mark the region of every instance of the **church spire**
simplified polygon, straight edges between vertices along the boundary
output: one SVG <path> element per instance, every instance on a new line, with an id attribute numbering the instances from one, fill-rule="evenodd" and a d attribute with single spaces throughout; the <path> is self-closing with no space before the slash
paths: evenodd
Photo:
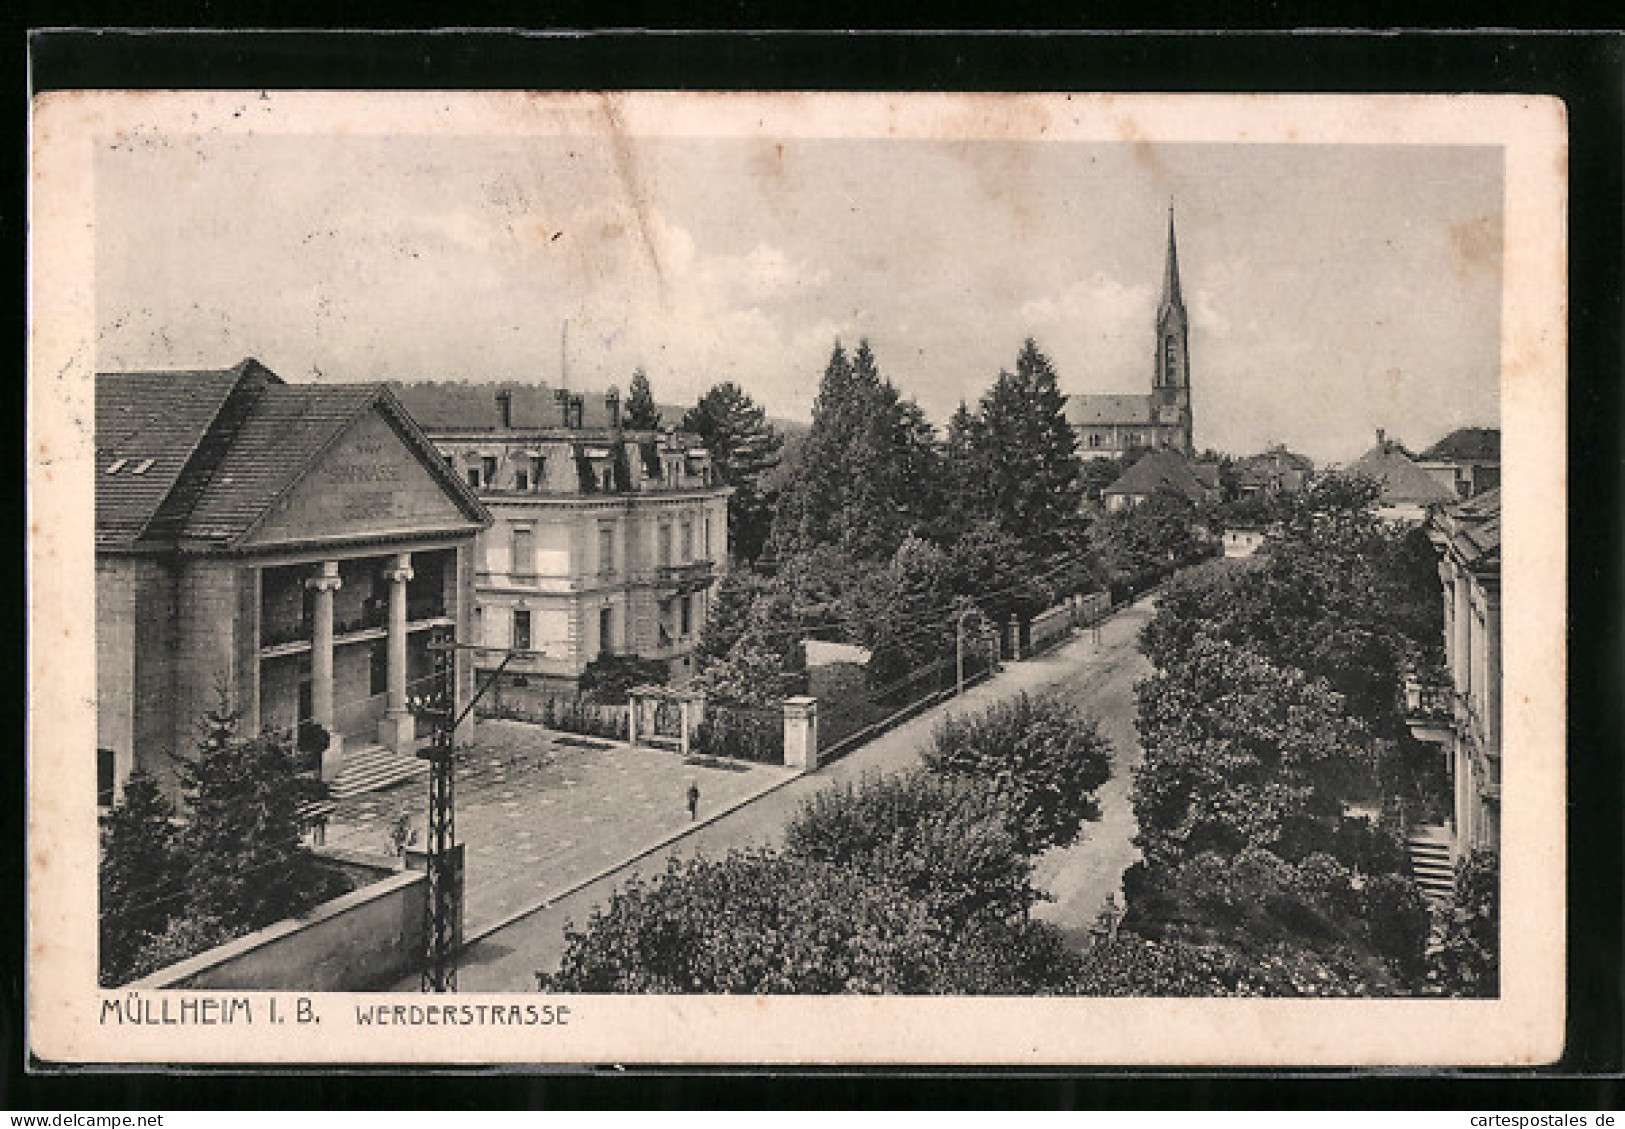
<path id="1" fill-rule="evenodd" d="M 1160 310 L 1165 312 L 1172 307 L 1183 309 L 1183 305 L 1180 287 L 1176 243 L 1173 199 L 1170 197 L 1168 213 L 1168 234 L 1165 272 Z"/>

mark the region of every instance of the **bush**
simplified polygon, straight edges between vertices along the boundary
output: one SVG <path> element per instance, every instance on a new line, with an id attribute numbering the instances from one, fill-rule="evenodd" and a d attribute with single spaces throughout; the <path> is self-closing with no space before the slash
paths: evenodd
<path id="1" fill-rule="evenodd" d="M 1331 854 L 1315 853 L 1298 862 L 1294 888 L 1299 895 L 1340 919 L 1352 919 L 1358 915 L 1360 908 L 1359 896 L 1353 885 L 1354 873 Z"/>
<path id="2" fill-rule="evenodd" d="M 643 685 L 665 685 L 669 678 L 669 667 L 665 662 L 643 658 L 635 655 L 603 654 L 586 664 L 579 681 L 579 690 L 592 702 L 619 705 L 626 705 L 631 689 Z"/>
<path id="3" fill-rule="evenodd" d="M 816 863 L 848 867 L 899 886 L 949 920 L 960 923 L 982 914 L 1005 920 L 1025 914 L 1041 897 L 1031 883 L 1033 866 L 1010 827 L 1010 815 L 988 784 L 915 771 L 889 776 L 868 775 L 859 783 L 830 786 L 807 800 L 786 831 L 786 854 Z"/>
<path id="4" fill-rule="evenodd" d="M 1408 979 L 1419 978 L 1425 969 L 1427 944 L 1431 925 L 1431 915 L 1426 902 L 1411 878 L 1396 874 L 1382 874 L 1369 879 L 1363 887 L 1364 914 L 1372 948 L 1389 960 L 1397 971 Z"/>
<path id="5" fill-rule="evenodd" d="M 1442 929 L 1439 949 L 1430 958 L 1430 975 L 1438 986 L 1450 995 L 1485 998 L 1493 998 L 1499 994 L 1498 960 L 1499 946 L 1499 878 L 1498 855 L 1489 851 L 1477 851 L 1458 862 L 1454 901 L 1442 914 Z"/>
<path id="6" fill-rule="evenodd" d="M 643 993 L 803 994 L 1035 993 L 1064 985 L 1078 971 L 1052 928 L 1038 924 L 979 921 L 974 928 L 956 929 L 901 889 L 859 871 L 767 851 L 735 852 L 721 860 L 672 858 L 665 872 L 649 880 L 635 874 L 612 895 L 608 907 L 594 909 L 584 929 L 567 926 L 565 954 L 558 974 L 538 974 L 538 986 L 549 991 Z"/>
<path id="7" fill-rule="evenodd" d="M 1023 853 L 1035 854 L 1052 847 L 1068 845 L 1076 840 L 1085 821 L 1099 820 L 1096 792 L 1110 776 L 1112 749 L 1094 721 L 1060 698 L 1022 694 L 1014 699 L 993 704 L 981 713 L 960 718 L 950 714 L 937 728 L 923 756 L 932 772 L 976 778 L 988 783 L 1011 816 L 1011 828 Z"/>

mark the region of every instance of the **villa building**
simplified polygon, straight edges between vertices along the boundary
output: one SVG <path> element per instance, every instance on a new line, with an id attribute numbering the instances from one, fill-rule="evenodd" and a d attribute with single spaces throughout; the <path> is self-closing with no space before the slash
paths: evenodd
<path id="1" fill-rule="evenodd" d="M 509 657 L 504 674 L 503 700 L 515 700 L 514 689 L 555 695 L 574 692 L 587 665 L 600 655 L 633 655 L 666 663 L 674 683 L 693 674 L 693 656 L 711 597 L 728 561 L 727 503 L 731 490 L 716 479 L 708 452 L 693 438 L 673 431 L 626 428 L 617 392 L 590 399 L 567 390 L 521 385 L 398 385 L 397 393 L 439 449 L 446 465 L 489 508 L 493 523 L 478 539 L 472 636 L 479 670 L 493 670 Z"/>

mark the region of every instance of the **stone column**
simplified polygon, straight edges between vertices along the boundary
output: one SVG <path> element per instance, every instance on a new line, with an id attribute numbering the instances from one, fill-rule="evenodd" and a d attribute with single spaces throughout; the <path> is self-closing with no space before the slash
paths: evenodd
<path id="1" fill-rule="evenodd" d="M 407 708 L 406 694 L 407 670 L 407 584 L 414 576 L 408 552 L 395 555 L 383 575 L 389 582 L 387 629 L 387 691 L 385 716 L 380 720 L 379 741 L 397 752 L 411 752 L 415 739 L 415 720 Z"/>
<path id="2" fill-rule="evenodd" d="M 335 593 L 342 585 L 337 561 L 328 561 L 321 564 L 319 574 L 305 580 L 306 587 L 313 592 L 313 622 L 311 662 L 312 680 L 312 715 L 310 720 L 327 731 L 330 736 L 329 746 L 322 755 L 321 775 L 326 780 L 335 774 L 342 755 L 342 738 L 335 729 L 334 706 L 334 609 Z"/>
<path id="3" fill-rule="evenodd" d="M 809 696 L 798 696 L 785 699 L 783 705 L 784 765 L 810 772 L 818 769 L 818 753 L 817 699 Z"/>

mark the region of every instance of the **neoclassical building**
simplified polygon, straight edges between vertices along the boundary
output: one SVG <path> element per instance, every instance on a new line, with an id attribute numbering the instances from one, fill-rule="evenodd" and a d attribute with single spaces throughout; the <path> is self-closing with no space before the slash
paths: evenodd
<path id="1" fill-rule="evenodd" d="M 527 652 L 510 660 L 503 679 L 504 701 L 523 697 L 512 692 L 573 693 L 587 664 L 601 655 L 633 655 L 666 663 L 674 683 L 693 673 L 693 657 L 713 592 L 728 563 L 727 488 L 715 477 L 709 453 L 693 437 L 671 430 L 626 427 L 619 395 L 613 389 L 601 397 L 530 385 L 406 384 L 397 393 L 434 442 L 450 470 L 478 495 L 493 517 L 476 550 L 473 641 L 486 648 L 475 653 L 480 670 L 493 670 L 510 650 Z"/>
<path id="2" fill-rule="evenodd" d="M 332 736 L 320 768 L 327 779 L 353 769 L 390 771 L 389 758 L 410 759 L 416 735 L 409 697 L 427 688 L 432 661 L 427 642 L 438 631 L 465 638 L 473 615 L 475 536 L 490 520 L 483 506 L 383 385 L 292 385 L 250 358 L 229 370 L 102 373 L 96 381 L 96 594 L 99 800 L 111 804 L 137 764 L 173 789 L 177 760 L 193 755 L 199 719 L 226 694 L 248 733 L 315 722 Z M 454 671 L 459 701 L 471 693 L 473 664 L 459 656 Z"/>
<path id="3" fill-rule="evenodd" d="M 1082 458 L 1119 456 L 1138 449 L 1169 448 L 1188 457 L 1194 453 L 1189 350 L 1189 321 L 1181 292 L 1173 210 L 1170 204 L 1164 280 L 1156 315 L 1152 389 L 1149 394 L 1094 394 L 1069 396 L 1066 417 L 1078 435 L 1078 452 Z"/>
<path id="4" fill-rule="evenodd" d="M 1452 855 L 1457 858 L 1474 850 L 1499 850 L 1502 710 L 1502 657 L 1500 589 L 1501 541 L 1500 492 L 1499 488 L 1431 514 L 1425 531 L 1440 556 L 1439 572 L 1443 590 L 1445 665 L 1442 683 L 1412 678 L 1406 686 L 1408 723 L 1416 738 L 1440 745 L 1448 762 L 1453 790 Z"/>

